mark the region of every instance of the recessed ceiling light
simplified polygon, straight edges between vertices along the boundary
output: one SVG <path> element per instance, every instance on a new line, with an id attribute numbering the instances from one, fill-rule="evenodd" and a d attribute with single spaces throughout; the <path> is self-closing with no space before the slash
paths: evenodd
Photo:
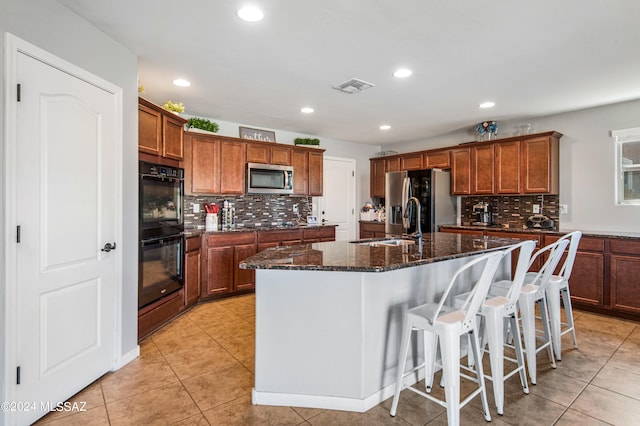
<path id="1" fill-rule="evenodd" d="M 303 107 L 301 110 L 302 113 L 309 114 L 314 112 L 314 109 L 310 107 Z"/>
<path id="2" fill-rule="evenodd" d="M 175 79 L 174 81 L 173 79 L 173 84 L 180 87 L 188 87 L 192 84 L 188 81 L 183 79 Z"/>
<path id="3" fill-rule="evenodd" d="M 479 105 L 480 108 L 491 108 L 495 106 L 495 102 L 488 101 L 480 104 Z"/>
<path id="4" fill-rule="evenodd" d="M 397 69 L 393 74 L 394 77 L 399 78 L 404 78 L 408 77 L 412 75 L 412 71 L 408 69 Z"/>
<path id="5" fill-rule="evenodd" d="M 384 124 L 386 125 L 382 125 L 378 128 L 381 130 L 388 130 L 392 128 L 390 127 L 392 126 Z"/>
<path id="6" fill-rule="evenodd" d="M 243 20 L 249 22 L 254 22 L 261 21 L 264 16 L 263 12 L 255 6 L 245 6 L 237 11 L 238 17 Z"/>

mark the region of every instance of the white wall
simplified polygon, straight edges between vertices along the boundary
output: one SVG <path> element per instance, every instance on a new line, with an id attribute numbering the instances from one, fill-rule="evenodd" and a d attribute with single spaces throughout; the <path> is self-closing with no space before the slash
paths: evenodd
<path id="1" fill-rule="evenodd" d="M 123 226 L 124 241 L 117 243 L 123 249 L 123 286 L 122 315 L 123 333 L 121 337 L 122 355 L 137 349 L 137 203 L 137 59 L 136 55 L 55 1 L 45 0 L 0 0 L 0 33 L 8 32 L 123 88 L 123 170 L 123 205 L 124 209 Z M 0 87 L 0 135 L 0 192 L 4 187 L 4 144 L 4 89 Z M 5 211 L 7 206 L 3 205 L 0 214 L 0 262 L 4 262 L 5 245 Z M 3 319 L 0 323 L 4 323 L 4 291 L 0 291 L 0 314 Z M 0 193 L 0 202 L 4 202 L 4 193 Z M 4 50 L 0 55 L 0 61 L 4 61 Z M 7 383 L 4 377 L 0 377 L 0 383 Z M 0 270 L 5 271 L 5 265 L 0 263 Z M 5 342 L 5 336 L 1 335 L 0 341 Z"/>
<path id="2" fill-rule="evenodd" d="M 332 139 L 321 136 L 301 134 L 284 131 L 276 129 L 264 129 L 275 131 L 277 143 L 293 145 L 296 137 L 310 137 L 320 139 L 320 146 L 317 148 L 325 149 L 325 156 L 349 158 L 356 160 L 356 212 L 366 202 L 370 200 L 369 180 L 370 172 L 370 168 L 369 159 L 374 156 L 380 150 L 379 146 L 360 144 Z M 212 117 L 207 117 L 211 120 L 216 122 L 219 126 L 218 134 L 225 136 L 239 137 L 239 126 L 250 127 L 256 127 L 250 124 L 244 124 L 219 120 Z M 355 218 L 358 220 L 359 216 Z"/>
<path id="3" fill-rule="evenodd" d="M 614 142 L 610 135 L 611 130 L 628 128 L 640 126 L 640 100 L 637 100 L 526 120 L 499 122 L 499 136 L 506 137 L 513 136 L 521 124 L 528 122 L 532 124 L 535 132 L 554 130 L 564 134 L 560 141 L 560 203 L 568 205 L 568 214 L 560 214 L 560 230 L 569 230 L 627 232 L 640 232 L 640 206 L 616 206 L 614 202 L 615 188 L 615 153 Z M 383 148 L 404 152 L 454 145 L 475 140 L 473 132 L 466 129 L 457 132 L 424 140 L 386 146 Z"/>

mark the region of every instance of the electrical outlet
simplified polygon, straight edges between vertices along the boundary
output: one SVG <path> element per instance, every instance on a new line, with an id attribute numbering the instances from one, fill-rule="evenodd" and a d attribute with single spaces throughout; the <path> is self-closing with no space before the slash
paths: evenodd
<path id="1" fill-rule="evenodd" d="M 559 209 L 560 214 L 568 214 L 568 205 L 566 204 L 560 204 L 560 211 Z"/>
<path id="2" fill-rule="evenodd" d="M 540 205 L 538 204 L 533 204 L 532 207 L 533 210 L 532 210 L 534 214 L 539 214 L 540 212 Z"/>
<path id="3" fill-rule="evenodd" d="M 192 205 L 193 213 L 199 213 L 200 211 L 200 205 L 197 203 L 193 203 Z"/>
<path id="4" fill-rule="evenodd" d="M 293 213 L 297 214 L 299 213 L 298 204 L 296 203 L 295 205 L 294 203 L 292 209 Z"/>

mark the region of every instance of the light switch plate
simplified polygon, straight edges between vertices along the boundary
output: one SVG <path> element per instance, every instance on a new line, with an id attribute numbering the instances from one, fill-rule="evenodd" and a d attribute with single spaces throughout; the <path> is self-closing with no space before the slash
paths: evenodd
<path id="1" fill-rule="evenodd" d="M 560 205 L 559 213 L 562 214 L 568 214 L 568 205 L 566 204 L 560 204 L 559 207 Z"/>

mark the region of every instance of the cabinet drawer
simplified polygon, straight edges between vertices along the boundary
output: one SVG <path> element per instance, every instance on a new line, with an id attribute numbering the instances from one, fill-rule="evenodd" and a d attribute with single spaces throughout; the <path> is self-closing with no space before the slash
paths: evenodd
<path id="1" fill-rule="evenodd" d="M 636 255 L 640 255 L 640 241 L 622 240 L 612 239 L 610 242 L 610 249 L 612 253 L 631 254 Z"/>
<path id="2" fill-rule="evenodd" d="M 185 241 L 185 252 L 188 252 L 200 250 L 201 246 L 201 238 L 199 237 L 193 237 L 191 238 L 186 238 Z"/>
<path id="3" fill-rule="evenodd" d="M 462 229 L 453 228 L 441 227 L 439 231 L 440 232 L 446 233 L 463 234 L 470 235 L 483 236 L 484 232 L 484 231 L 480 230 L 476 230 Z"/>
<path id="4" fill-rule="evenodd" d="M 582 237 L 578 246 L 578 250 L 583 251 L 589 251 L 604 252 L 604 239 L 586 237 Z M 544 244 L 545 246 L 554 242 L 561 238 L 561 236 L 544 236 Z"/>
<path id="5" fill-rule="evenodd" d="M 258 243 L 279 242 L 281 241 L 298 240 L 302 239 L 301 230 L 278 230 L 276 231 L 259 231 L 257 234 L 257 239 Z"/>
<path id="6" fill-rule="evenodd" d="M 325 228 L 317 227 L 319 228 L 307 229 L 303 229 L 303 239 L 305 240 L 315 238 L 327 238 L 335 236 L 335 227 L 329 227 Z"/>
<path id="7" fill-rule="evenodd" d="M 241 233 L 234 234 L 228 233 L 216 235 L 208 235 L 208 244 L 210 247 L 215 246 L 239 245 L 242 244 L 254 244 L 256 239 L 255 232 L 239 232 Z"/>

